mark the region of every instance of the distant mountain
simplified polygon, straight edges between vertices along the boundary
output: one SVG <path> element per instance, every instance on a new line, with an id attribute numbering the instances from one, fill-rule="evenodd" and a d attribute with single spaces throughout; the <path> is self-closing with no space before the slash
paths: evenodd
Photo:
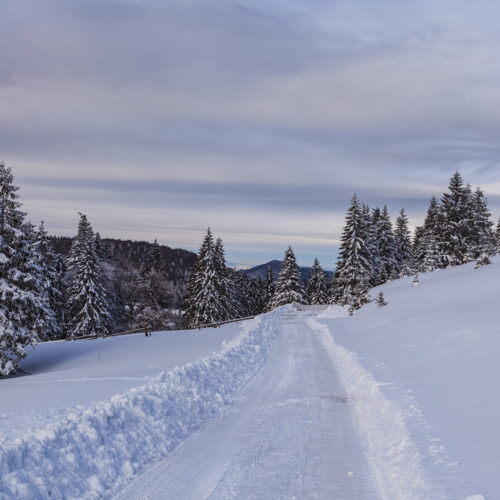
<path id="1" fill-rule="evenodd" d="M 272 260 L 272 261 L 241 271 L 245 274 L 251 277 L 257 279 L 260 275 L 261 279 L 265 279 L 267 274 L 267 269 L 270 265 L 273 275 L 274 279 L 276 280 L 279 274 L 282 265 L 282 261 L 276 260 Z M 299 265 L 299 269 L 302 281 L 307 281 L 313 268 L 309 267 L 300 267 Z M 330 271 L 325 271 L 329 280 L 333 279 L 333 273 Z"/>

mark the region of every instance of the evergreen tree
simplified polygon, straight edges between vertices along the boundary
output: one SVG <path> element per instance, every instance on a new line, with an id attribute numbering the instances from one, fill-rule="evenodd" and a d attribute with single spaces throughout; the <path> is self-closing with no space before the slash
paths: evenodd
<path id="1" fill-rule="evenodd" d="M 359 308 L 369 300 L 368 292 L 370 279 L 372 272 L 370 261 L 370 253 L 366 243 L 367 239 L 361 211 L 357 197 L 354 195 L 346 215 L 346 221 L 341 238 L 341 243 L 339 257 L 334 277 L 333 290 L 333 301 L 341 305 L 348 306 L 354 310 Z"/>
<path id="2" fill-rule="evenodd" d="M 494 226 L 490 219 L 491 215 L 488 209 L 486 200 L 481 189 L 478 187 L 474 193 L 472 201 L 473 215 L 473 224 L 474 230 L 472 240 L 471 258 L 476 259 L 483 255 L 494 255 L 496 246 L 495 239 L 492 227 Z"/>
<path id="3" fill-rule="evenodd" d="M 80 218 L 77 235 L 74 239 L 68 264 L 68 270 L 71 282 L 67 304 L 67 335 L 74 337 L 91 335 L 100 336 L 109 334 L 111 321 L 109 301 L 103 283 L 104 279 L 96 253 L 94 233 L 88 220 L 84 214 L 80 214 Z"/>
<path id="4" fill-rule="evenodd" d="M 312 271 L 307 284 L 306 293 L 309 304 L 316 305 L 328 304 L 327 285 L 326 276 L 317 258 L 314 261 Z"/>
<path id="5" fill-rule="evenodd" d="M 230 315 L 227 319 L 245 317 L 255 314 L 256 302 L 256 295 L 258 291 L 255 287 L 256 281 L 251 278 L 240 271 L 228 270 L 231 286 L 228 301 L 232 311 Z"/>
<path id="6" fill-rule="evenodd" d="M 196 328 L 202 325 L 223 321 L 230 318 L 234 310 L 234 304 L 231 293 L 234 288 L 228 281 L 228 275 L 225 264 L 222 241 L 214 242 L 212 233 L 209 228 L 200 248 L 198 259 L 192 274 L 185 299 L 186 310 L 183 322 L 187 328 Z"/>
<path id="7" fill-rule="evenodd" d="M 233 272 L 226 266 L 225 256 L 222 239 L 219 237 L 216 241 L 214 248 L 215 278 L 218 295 L 220 302 L 220 308 L 219 321 L 224 321 L 239 317 L 244 317 L 250 315 L 252 310 L 252 296 L 248 277 L 242 273 L 237 271 Z"/>
<path id="8" fill-rule="evenodd" d="M 165 267 L 161 256 L 159 244 L 155 239 L 150 255 L 147 261 L 146 267 L 138 280 L 139 290 L 139 299 L 135 309 L 134 319 L 132 324 L 133 328 L 140 328 L 149 326 L 153 330 L 157 331 L 167 329 L 173 325 L 173 316 L 169 307 L 173 295 L 172 284 L 167 280 Z"/>
<path id="9" fill-rule="evenodd" d="M 414 252 L 417 258 L 419 270 L 423 272 L 428 272 L 440 268 L 445 267 L 446 263 L 439 233 L 442 223 L 442 211 L 434 195 L 431 199 L 427 212 L 423 227 L 416 230 L 419 236 L 416 240 L 414 248 Z"/>
<path id="10" fill-rule="evenodd" d="M 500 217 L 499 219 L 495 230 L 495 234 L 496 254 L 500 253 Z"/>
<path id="11" fill-rule="evenodd" d="M 379 277 L 381 270 L 381 259 L 379 251 L 378 234 L 378 228 L 380 223 L 381 213 L 380 208 L 377 207 L 373 209 L 371 216 L 367 205 L 363 204 L 363 224 L 362 233 L 366 235 L 366 245 L 369 255 L 370 269 L 371 267 L 370 278 L 370 285 L 375 286 L 379 284 Z"/>
<path id="12" fill-rule="evenodd" d="M 290 246 L 285 253 L 284 259 L 276 285 L 275 293 L 270 304 L 270 308 L 274 309 L 283 305 L 295 303 L 302 304 L 306 303 L 304 291 L 302 284 L 300 280 L 300 275 L 293 250 Z"/>
<path id="13" fill-rule="evenodd" d="M 399 273 L 400 276 L 407 276 L 412 273 L 414 266 L 414 260 L 410 234 L 408 226 L 408 219 L 404 210 L 405 209 L 401 209 L 400 213 L 397 219 L 396 218 L 395 231 L 396 255 L 398 263 Z"/>
<path id="14" fill-rule="evenodd" d="M 257 280 L 252 280 L 253 300 L 253 309 L 252 314 L 255 315 L 261 314 L 265 312 L 267 304 L 266 295 L 266 284 L 259 275 Z"/>
<path id="15" fill-rule="evenodd" d="M 470 187 L 463 185 L 463 180 L 458 171 L 450 178 L 449 188 L 449 192 L 443 194 L 441 201 L 442 211 L 442 215 L 437 232 L 438 240 L 438 244 L 443 250 L 443 254 L 444 260 L 447 266 L 452 266 L 462 264 L 470 260 L 472 251 L 471 246 L 471 234 L 473 230 L 473 218 L 471 194 Z"/>
<path id="16" fill-rule="evenodd" d="M 120 289 L 120 285 L 118 281 L 120 278 L 120 274 L 115 263 L 112 258 L 107 245 L 101 238 L 99 232 L 97 232 L 94 239 L 95 251 L 98 264 L 100 268 L 101 282 L 106 293 L 110 318 L 109 329 L 117 331 L 123 328 L 127 325 L 126 319 L 125 304 L 122 300 L 118 292 Z"/>
<path id="17" fill-rule="evenodd" d="M 397 249 L 394 235 L 387 207 L 385 204 L 378 220 L 377 227 L 378 256 L 380 260 L 380 266 L 378 276 L 377 284 L 381 284 L 399 275 L 399 268 L 397 256 Z"/>
<path id="18" fill-rule="evenodd" d="M 29 230 L 24 220 L 25 214 L 19 210 L 21 205 L 17 192 L 19 188 L 13 184 L 14 180 L 10 169 L 0 162 L 0 306 L 0 375 L 8 375 L 15 372 L 21 359 L 26 356 L 26 347 L 36 341 L 35 324 L 39 317 L 43 301 L 37 293 L 37 277 L 29 263 L 31 259 L 31 245 L 28 234 Z"/>
<path id="19" fill-rule="evenodd" d="M 36 270 L 37 278 L 37 293 L 43 302 L 38 321 L 38 336 L 42 339 L 57 339 L 62 338 L 63 333 L 62 326 L 64 303 L 64 291 L 63 286 L 64 268 L 63 259 L 54 253 L 42 220 L 37 232 L 32 231 L 32 267 Z"/>
<path id="20" fill-rule="evenodd" d="M 376 302 L 376 303 L 379 308 L 387 305 L 387 303 L 385 300 L 382 292 L 380 292 L 377 297 Z"/>
<path id="21" fill-rule="evenodd" d="M 271 302 L 275 292 L 275 284 L 273 274 L 270 266 L 268 266 L 267 269 L 265 285 L 265 305 L 266 303 L 265 310 L 267 311 L 271 311 Z"/>

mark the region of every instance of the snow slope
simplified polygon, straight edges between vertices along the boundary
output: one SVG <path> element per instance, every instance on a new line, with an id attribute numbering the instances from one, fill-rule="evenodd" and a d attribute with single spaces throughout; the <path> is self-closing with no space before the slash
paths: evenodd
<path id="1" fill-rule="evenodd" d="M 373 302 L 351 317 L 345 317 L 340 309 L 333 307 L 318 316 L 314 325 L 317 329 L 326 328 L 333 334 L 334 343 L 332 349 L 347 392 L 358 396 L 358 404 L 355 413 L 358 426 L 367 443 L 367 452 L 372 464 L 379 467 L 378 483 L 395 482 L 403 473 L 405 484 L 400 485 L 401 491 L 411 492 L 405 498 L 463 498 L 480 492 L 487 499 L 500 499 L 500 401 L 500 309 L 497 304 L 500 290 L 500 260 L 497 256 L 491 265 L 475 270 L 472 264 L 420 275 L 420 285 L 412 286 L 412 278 L 401 279 L 372 290 L 373 299 L 382 290 L 388 306 L 378 309 Z M 433 487 L 427 495 L 416 483 Z"/>
<path id="2" fill-rule="evenodd" d="M 139 385 L 143 385 L 161 372 L 206 356 L 221 349 L 222 343 L 235 337 L 240 330 L 239 326 L 232 324 L 215 329 L 182 331 L 155 332 L 150 338 L 140 334 L 111 338 L 68 342 L 64 341 L 41 343 L 28 350 L 28 355 L 19 366 L 30 375 L 0 380 L 1 395 L 0 402 L 0 441 L 22 434 L 26 428 L 57 420 L 78 405 L 85 405 L 105 399 Z"/>

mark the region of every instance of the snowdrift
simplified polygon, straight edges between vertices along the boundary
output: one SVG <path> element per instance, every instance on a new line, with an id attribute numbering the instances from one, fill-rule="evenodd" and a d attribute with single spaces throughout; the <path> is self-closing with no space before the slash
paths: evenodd
<path id="1" fill-rule="evenodd" d="M 277 323 L 284 308 L 247 322 L 242 332 L 234 339 L 225 343 L 221 351 L 213 355 L 163 373 L 149 383 L 80 410 L 47 427 L 17 439 L 0 449 L 0 498 L 35 499 L 56 498 L 94 498 L 111 495 L 125 479 L 153 460 L 167 455 L 182 441 L 220 412 L 226 403 L 254 376 L 267 360 L 277 335 Z"/>

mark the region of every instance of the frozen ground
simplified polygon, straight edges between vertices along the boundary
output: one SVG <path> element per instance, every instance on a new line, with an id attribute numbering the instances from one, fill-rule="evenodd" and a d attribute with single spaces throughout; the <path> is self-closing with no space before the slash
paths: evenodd
<path id="1" fill-rule="evenodd" d="M 205 332 L 180 332 L 94 341 L 40 345 L 25 361 L 22 368 L 33 375 L 0 381 L 2 406 L 10 411 L 1 417 L 0 468 L 0 498 L 142 498 L 146 499 L 193 498 L 311 498 L 412 500 L 476 500 L 500 498 L 500 405 L 498 401 L 500 373 L 500 310 L 497 306 L 500 287 L 500 262 L 497 257 L 492 265 L 475 271 L 472 265 L 421 275 L 418 287 L 411 286 L 411 278 L 394 281 L 372 291 L 373 298 L 382 290 L 389 305 L 379 309 L 371 303 L 350 318 L 341 308 L 291 310 L 286 308 L 251 321 Z"/>

